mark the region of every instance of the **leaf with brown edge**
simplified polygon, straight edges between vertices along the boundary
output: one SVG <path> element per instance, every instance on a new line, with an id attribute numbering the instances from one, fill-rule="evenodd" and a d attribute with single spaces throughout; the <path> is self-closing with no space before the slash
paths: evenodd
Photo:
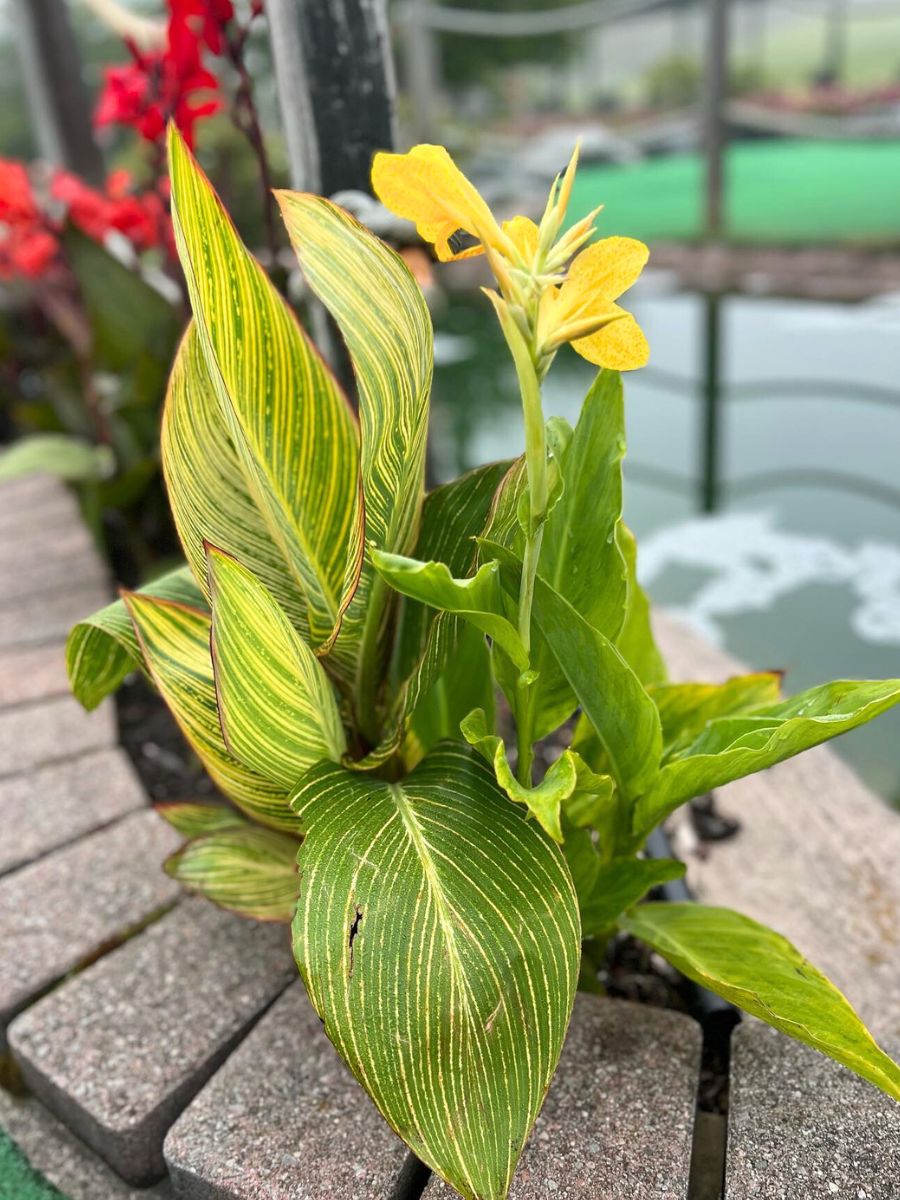
<path id="1" fill-rule="evenodd" d="M 486 762 L 459 744 L 443 743 L 402 780 L 390 783 L 324 764 L 310 770 L 292 798 L 305 834 L 300 856 L 301 891 L 293 926 L 295 956 L 312 1001 L 331 1040 L 387 1120 L 418 1156 L 467 1198 L 501 1200 L 555 1070 L 572 1007 L 580 957 L 580 930 L 575 892 L 560 850 L 499 788 Z"/>
<path id="2" fill-rule="evenodd" d="M 165 865 L 166 872 L 191 891 L 198 893 L 217 905 L 246 917 L 262 921 L 285 922 L 291 921 L 299 889 L 296 861 L 299 844 L 297 839 L 273 830 L 250 826 L 241 828 L 221 829 L 195 838 L 169 858 Z"/>
<path id="3" fill-rule="evenodd" d="M 217 785 L 243 812 L 266 825 L 291 832 L 296 831 L 298 823 L 290 809 L 286 790 L 237 761 L 227 750 L 220 725 L 210 651 L 211 618 L 207 613 L 182 605 L 135 593 L 129 593 L 124 596 L 149 673 L 184 735 Z"/>
<path id="4" fill-rule="evenodd" d="M 205 408 L 195 417 L 187 400 L 182 406 L 178 463 L 169 467 L 170 486 L 183 493 L 172 501 L 183 516 L 202 491 L 205 505 L 221 505 L 220 529 L 194 530 L 186 540 L 195 559 L 199 534 L 238 554 L 259 573 L 313 647 L 330 645 L 356 585 L 363 520 L 359 504 L 359 432 L 346 399 L 279 293 L 244 246 L 210 184 L 174 127 L 170 127 L 169 148 L 173 227 L 195 318 L 196 344 L 187 343 L 182 373 L 172 384 L 194 394 Z M 227 473 L 244 477 L 235 494 L 221 483 L 201 431 L 217 421 L 217 440 L 227 433 L 232 447 Z M 240 546 L 221 536 L 224 526 L 240 528 L 249 495 L 259 517 Z M 338 674 L 353 675 L 354 659 L 335 657 L 331 668 Z M 241 552 L 258 539 L 261 563 Z M 198 347 L 205 365 L 205 376 L 195 368 Z M 297 607 L 298 592 L 306 611 Z M 219 412 L 210 410 L 214 398 Z"/>

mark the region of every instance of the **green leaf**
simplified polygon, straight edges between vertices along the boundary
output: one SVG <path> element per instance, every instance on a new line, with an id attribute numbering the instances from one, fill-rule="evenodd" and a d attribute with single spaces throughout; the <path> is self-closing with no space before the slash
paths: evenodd
<path id="1" fill-rule="evenodd" d="M 338 763 L 346 749 L 346 740 L 332 686 L 318 659 L 303 641 L 270 593 L 243 565 L 211 545 L 207 548 L 212 602 L 212 658 L 221 727 L 229 751 L 246 766 L 289 790 L 309 767 L 325 757 Z"/>
<path id="2" fill-rule="evenodd" d="M 159 398 L 165 383 L 165 376 L 182 323 L 178 309 L 146 281 L 137 270 L 124 265 L 100 243 L 74 227 L 68 227 L 63 236 L 67 260 L 73 271 L 87 310 L 93 338 L 92 352 L 95 364 L 107 370 L 145 377 L 140 390 L 142 396 Z"/>
<path id="3" fill-rule="evenodd" d="M 609 931 L 621 915 L 644 897 L 653 887 L 685 876 L 685 864 L 674 860 L 625 857 L 602 861 L 587 831 L 567 832 L 564 851 L 572 873 L 579 899 L 583 937 L 598 936 Z"/>
<path id="4" fill-rule="evenodd" d="M 281 582 L 272 591 L 313 646 L 330 644 L 356 585 L 362 546 L 362 519 L 358 496 L 359 438 L 353 415 L 338 386 L 297 323 L 296 318 L 243 244 L 209 183 L 173 126 L 169 138 L 173 227 L 195 317 L 197 336 L 207 370 L 206 380 L 197 379 L 195 390 L 211 385 L 219 407 L 219 421 L 228 434 L 245 481 L 235 497 L 223 486 L 204 499 L 221 507 L 224 521 L 237 525 L 245 516 L 244 496 L 252 496 L 268 534 L 259 552 L 271 570 L 272 544 L 280 553 Z M 214 465 L 201 468 L 193 481 L 189 464 L 199 465 L 212 448 L 199 440 L 199 433 L 214 420 L 208 411 L 192 421 L 188 412 L 183 417 L 182 471 L 170 473 L 184 493 L 174 501 L 182 513 L 215 478 Z M 301 621 L 291 603 L 292 591 L 304 596 L 306 612 Z M 194 384 L 190 374 L 178 383 L 189 393 Z M 225 550 L 239 554 L 241 548 L 223 540 Z M 260 570 L 260 577 L 270 586 L 275 581 Z M 247 558 L 247 565 L 256 572 L 258 563 Z M 345 675 L 351 673 L 352 663 L 343 663 Z M 195 543 L 188 559 L 196 563 Z"/>
<path id="5" fill-rule="evenodd" d="M 246 917 L 262 921 L 288 922 L 292 918 L 300 886 L 296 863 L 299 844 L 298 839 L 267 829 L 248 826 L 243 828 L 223 829 L 196 838 L 168 859 L 165 865 L 166 872 L 187 888 L 202 895 L 217 905 Z"/>
<path id="6" fill-rule="evenodd" d="M 190 838 L 227 829 L 247 827 L 246 818 L 234 808 L 220 803 L 186 803 L 164 803 L 155 805 L 155 811 L 183 836 Z"/>
<path id="7" fill-rule="evenodd" d="M 617 649 L 644 685 L 666 682 L 667 674 L 665 663 L 655 641 L 652 628 L 650 604 L 637 579 L 637 546 L 635 536 L 621 521 L 616 532 L 616 539 L 625 562 L 627 578 L 627 596 L 625 620 L 616 641 Z"/>
<path id="8" fill-rule="evenodd" d="M 484 530 L 496 490 L 508 467 L 507 463 L 492 463 L 469 472 L 457 479 L 432 490 L 425 498 L 415 556 L 419 561 L 439 561 L 446 565 L 453 577 L 467 576 L 474 565 L 476 554 L 475 538 Z M 407 598 L 402 601 L 399 614 L 391 677 L 395 687 L 401 689 L 422 667 L 433 629 L 439 622 L 445 628 L 457 629 L 461 623 L 454 618 L 442 619 L 431 606 Z M 448 653 L 437 665 L 437 674 L 448 657 Z M 444 637 L 441 642 L 452 642 L 452 638 Z"/>
<path id="9" fill-rule="evenodd" d="M 789 700 L 759 708 L 744 717 L 725 717 L 709 721 L 700 735 L 682 754 L 668 762 L 639 801 L 635 812 L 634 833 L 642 837 L 685 801 L 749 774 L 760 771 L 873 719 L 900 701 L 900 680 L 836 681 L 815 687 Z"/>
<path id="10" fill-rule="evenodd" d="M 429 401 L 433 364 L 433 332 L 423 294 L 401 258 L 339 207 L 318 196 L 283 191 L 276 194 L 294 250 L 307 281 L 337 323 L 352 360 L 359 397 L 362 436 L 361 465 L 366 544 L 378 550 L 405 555 L 413 552 L 419 527 L 424 489 L 424 462 Z M 390 591 L 374 574 L 370 563 L 364 563 L 356 593 L 344 619 L 334 653 L 349 643 L 357 663 L 354 691 L 366 737 L 375 733 L 372 700 L 385 667 L 390 640 L 384 636 L 392 602 Z"/>
<path id="11" fill-rule="evenodd" d="M 622 380 L 618 372 L 602 369 L 587 394 L 575 430 L 561 459 L 560 470 L 564 486 L 560 501 L 551 512 L 545 524 L 539 571 L 546 582 L 569 602 L 588 623 L 614 642 L 620 631 L 625 617 L 627 590 L 626 566 L 616 535 L 622 509 L 621 462 L 625 452 L 624 414 Z"/>
<path id="12" fill-rule="evenodd" d="M 656 774 L 661 754 L 661 729 L 656 707 L 612 642 L 586 622 L 571 605 L 538 575 L 535 580 L 534 618 L 605 749 L 611 774 L 620 793 L 627 797 L 639 796 Z M 482 538 L 480 543 L 488 554 L 495 556 L 514 579 L 522 567 L 509 552 Z"/>
<path id="13" fill-rule="evenodd" d="M 240 763 L 227 751 L 220 725 L 210 652 L 211 619 L 208 613 L 139 593 L 124 596 L 148 671 L 184 735 L 217 785 L 241 810 L 266 825 L 293 832 L 297 830 L 298 823 L 288 804 L 287 790 Z"/>
<path id="14" fill-rule="evenodd" d="M 448 744 L 427 757 L 406 779 L 392 784 L 323 764 L 311 770 L 293 798 L 306 834 L 300 857 L 302 889 L 294 924 L 295 955 L 313 1003 L 332 1041 L 390 1124 L 426 1163 L 465 1197 L 492 1200 L 504 1198 L 518 1158 L 555 1070 L 572 1006 L 579 962 L 580 938 L 576 899 L 562 854 L 518 806 L 510 804 L 480 757 Z"/>
<path id="15" fill-rule="evenodd" d="M 454 615 L 438 611 L 426 604 L 404 597 L 400 603 L 390 677 L 393 703 L 389 705 L 382 743 L 368 759 L 375 765 L 393 752 L 400 742 L 409 719 L 432 693 L 456 657 L 461 637 L 473 628 Z M 476 551 L 474 538 L 483 530 L 497 485 L 505 472 L 507 464 L 495 463 L 474 470 L 452 482 L 434 489 L 425 499 L 417 549 L 419 558 L 443 562 L 454 576 L 464 576 L 473 565 Z M 473 685 L 472 679 L 466 681 L 466 689 L 454 698 L 454 710 L 459 712 L 458 720 L 480 702 L 463 704 Z M 491 680 L 475 684 L 479 691 Z M 458 725 L 450 736 L 458 736 Z"/>
<path id="16" fill-rule="evenodd" d="M 492 723 L 494 714 L 494 697 L 489 650 L 483 634 L 472 626 L 465 625 L 461 631 L 450 659 L 443 671 L 416 707 L 403 748 L 404 762 L 411 768 L 442 739 L 458 738 L 462 719 L 475 708 L 481 708 Z"/>
<path id="17" fill-rule="evenodd" d="M 94 709 L 108 695 L 118 689 L 125 677 L 135 669 L 143 666 L 143 658 L 130 617 L 123 601 L 117 600 L 75 625 L 69 634 L 66 647 L 66 662 L 70 684 L 77 699 L 88 710 Z M 138 589 L 138 594 L 152 596 L 190 607 L 203 607 L 204 601 L 188 567 L 184 566 L 168 573 Z"/>
<path id="18" fill-rule="evenodd" d="M 664 758 L 685 749 L 699 736 L 710 720 L 741 715 L 780 700 L 781 674 L 768 672 L 736 676 L 720 684 L 688 683 L 651 685 L 648 690 L 659 711 L 663 734 Z"/>
<path id="19" fill-rule="evenodd" d="M 44 433 L 27 436 L 0 452 L 0 481 L 38 473 L 50 475 L 64 481 L 73 483 L 94 482 L 108 478 L 115 472 L 115 458 L 109 446 L 95 446 L 79 438 L 64 434 Z"/>
<path id="20" fill-rule="evenodd" d="M 900 1101 L 900 1068 L 879 1048 L 846 998 L 782 936 L 736 911 L 690 903 L 653 903 L 640 906 L 619 921 L 620 928 L 649 944 L 689 978 L 792 1037 L 814 1047 L 844 1065 Z"/>
<path id="21" fill-rule="evenodd" d="M 459 615 L 498 643 L 521 671 L 528 670 L 528 656 L 514 625 L 505 617 L 497 562 L 484 563 L 472 577 L 454 580 L 446 564 L 439 562 L 422 562 L 406 557 L 372 550 L 371 556 L 374 567 L 391 587 L 402 594 L 441 610 Z"/>
<path id="22" fill-rule="evenodd" d="M 567 750 L 550 766 L 540 783 L 530 788 L 519 783 L 509 764 L 503 739 L 489 731 L 484 711 L 476 709 L 463 720 L 460 727 L 465 740 L 478 750 L 491 766 L 498 783 L 511 801 L 525 805 L 548 835 L 560 844 L 564 840 L 560 820 L 562 803 L 572 795 L 578 783 L 578 773 L 572 753 Z"/>
<path id="23" fill-rule="evenodd" d="M 215 544 L 244 563 L 275 597 L 297 630 L 309 630 L 306 598 L 286 560 L 284 548 L 255 497 L 253 482 L 235 448 L 205 360 L 197 326 L 192 323 L 181 342 L 170 377 L 162 424 L 162 462 L 171 510 L 187 559 L 205 595 L 209 597 L 205 543 Z"/>

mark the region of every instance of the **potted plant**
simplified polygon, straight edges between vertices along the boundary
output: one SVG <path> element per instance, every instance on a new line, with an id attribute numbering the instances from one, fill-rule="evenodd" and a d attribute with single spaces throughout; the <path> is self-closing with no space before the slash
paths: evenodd
<path id="1" fill-rule="evenodd" d="M 443 260 L 485 253 L 498 286 L 487 294 L 503 329 L 520 386 L 527 448 L 522 459 L 483 467 L 424 494 L 424 461 L 433 338 L 424 297 L 399 257 L 336 205 L 313 194 L 277 194 L 305 278 L 340 327 L 355 370 L 360 422 L 288 307 L 249 254 L 180 136 L 170 133 L 174 230 L 194 314 L 172 370 L 163 423 L 162 457 L 170 504 L 189 565 L 113 604 L 74 628 L 67 654 L 74 692 L 91 708 L 138 664 L 156 684 L 184 733 L 233 806 L 169 805 L 164 814 L 188 839 L 168 865 L 173 875 L 217 903 L 257 919 L 292 921 L 296 962 L 328 1035 L 394 1130 L 464 1197 L 502 1198 L 555 1071 L 580 974 L 589 982 L 597 948 L 617 928 L 646 941 L 688 977 L 821 1050 L 900 1099 L 900 1069 L 873 1041 L 847 1000 L 783 937 L 728 909 L 642 900 L 658 884 L 682 874 L 683 864 L 644 856 L 648 833 L 687 800 L 865 723 L 900 700 L 900 681 L 831 682 L 784 701 L 778 674 L 749 674 L 718 685 L 668 683 L 635 571 L 635 540 L 621 520 L 624 425 L 621 373 L 645 362 L 648 346 L 635 320 L 616 303 L 645 265 L 647 249 L 630 238 L 593 239 L 595 213 L 565 230 L 565 213 L 578 155 L 552 190 L 540 224 L 518 217 L 501 225 L 440 146 L 375 157 L 372 184 L 388 207 L 413 221 Z M 575 428 L 541 413 L 541 383 L 565 342 L 600 367 Z M 564 727 L 566 747 L 540 780 L 533 775 L 534 745 Z M 514 747 L 501 736 L 495 701 L 501 695 L 515 725 Z"/>

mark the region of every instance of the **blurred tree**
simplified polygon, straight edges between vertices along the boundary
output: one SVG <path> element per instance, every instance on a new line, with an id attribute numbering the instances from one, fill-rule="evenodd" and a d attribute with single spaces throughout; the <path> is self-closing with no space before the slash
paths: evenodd
<path id="1" fill-rule="evenodd" d="M 569 33 L 531 37 L 501 38 L 442 33 L 440 39 L 443 79 L 448 86 L 453 87 L 479 82 L 493 85 L 501 68 L 527 63 L 547 64 L 564 61 L 574 44 L 577 35 Z M 441 0 L 443 7 L 500 12 L 529 12 L 571 7 L 573 0 Z"/>

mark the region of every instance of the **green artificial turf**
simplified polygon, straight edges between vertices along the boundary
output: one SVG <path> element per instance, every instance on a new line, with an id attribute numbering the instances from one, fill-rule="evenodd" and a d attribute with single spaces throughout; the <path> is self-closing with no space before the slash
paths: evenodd
<path id="1" fill-rule="evenodd" d="M 64 1200 L 62 1194 L 31 1167 L 18 1146 L 0 1129 L 0 1200 Z"/>
<path id="2" fill-rule="evenodd" d="M 790 243 L 900 241 L 900 142 L 784 140 L 741 141 L 728 147 L 726 171 L 728 234 L 737 240 Z M 654 158 L 627 166 L 585 167 L 578 173 L 569 210 L 574 218 L 582 215 L 601 202 L 606 206 L 597 227 L 600 235 L 626 234 L 647 240 L 696 238 L 702 234 L 703 170 L 701 155 L 693 153 Z"/>

